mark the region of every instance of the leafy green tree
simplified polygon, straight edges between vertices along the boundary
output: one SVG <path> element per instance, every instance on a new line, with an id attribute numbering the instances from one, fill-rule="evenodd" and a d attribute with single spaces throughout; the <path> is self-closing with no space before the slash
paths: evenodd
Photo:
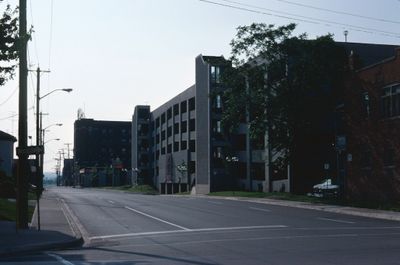
<path id="1" fill-rule="evenodd" d="M 18 12 L 17 8 L 13 10 L 8 4 L 6 8 L 0 19 L 0 86 L 4 85 L 6 81 L 13 78 L 17 64 L 16 60 L 18 59 Z M 0 4 L 2 1 L 0 0 Z"/>
<path id="2" fill-rule="evenodd" d="M 289 160 L 296 143 L 305 135 L 310 135 L 321 127 L 335 107 L 336 101 L 339 98 L 343 80 L 342 76 L 346 70 L 347 57 L 344 50 L 336 45 L 331 35 L 322 36 L 312 40 L 307 39 L 307 34 L 293 35 L 296 25 L 292 24 L 278 27 L 261 23 L 238 27 L 235 39 L 231 43 L 233 68 L 225 71 L 223 77 L 227 87 L 224 97 L 226 103 L 223 116 L 223 125 L 233 132 L 241 122 L 245 121 L 247 108 L 249 114 L 250 134 L 253 139 L 262 138 L 268 131 L 271 149 L 283 153 L 283 160 L 275 161 L 282 166 Z"/>

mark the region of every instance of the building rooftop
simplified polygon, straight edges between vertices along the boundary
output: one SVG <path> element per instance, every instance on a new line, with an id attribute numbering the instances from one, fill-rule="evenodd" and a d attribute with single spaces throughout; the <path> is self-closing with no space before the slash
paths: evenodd
<path id="1" fill-rule="evenodd" d="M 15 137 L 2 131 L 0 131 L 0 140 L 6 141 L 10 141 L 15 142 L 18 140 Z"/>

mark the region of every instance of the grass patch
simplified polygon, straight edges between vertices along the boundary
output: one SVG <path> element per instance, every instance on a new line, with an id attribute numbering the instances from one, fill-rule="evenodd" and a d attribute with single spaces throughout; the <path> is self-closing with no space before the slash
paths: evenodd
<path id="1" fill-rule="evenodd" d="M 323 198 L 313 197 L 305 195 L 297 195 L 288 193 L 274 192 L 270 193 L 258 192 L 234 191 L 224 191 L 220 192 L 216 192 L 210 193 L 207 195 L 216 196 L 237 197 L 260 198 L 267 198 L 271 199 L 293 201 L 310 203 L 321 204 L 325 204 L 343 206 L 348 206 L 352 207 L 374 209 L 383 210 L 387 210 L 400 212 L 400 202 L 390 203 L 368 202 L 359 202 L 345 201 L 340 199 L 332 198 Z"/>
<path id="2" fill-rule="evenodd" d="M 14 201 L 10 201 L 7 199 L 0 198 L 0 220 L 11 221 L 16 221 L 16 202 Z M 31 220 L 35 207 L 33 206 L 28 205 L 28 220 Z"/>
<path id="3" fill-rule="evenodd" d="M 140 193 L 142 194 L 155 195 L 159 192 L 152 187 L 148 185 L 139 185 L 135 186 L 125 185 L 126 186 L 107 187 L 102 187 L 105 189 L 117 190 L 130 192 L 135 193 Z"/>

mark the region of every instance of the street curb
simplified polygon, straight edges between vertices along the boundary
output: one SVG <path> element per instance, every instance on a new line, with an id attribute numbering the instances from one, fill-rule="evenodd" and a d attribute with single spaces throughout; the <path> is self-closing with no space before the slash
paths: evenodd
<path id="1" fill-rule="evenodd" d="M 62 198 L 57 198 L 58 202 L 61 203 L 61 210 L 63 211 L 64 215 L 66 218 L 71 230 L 76 238 L 82 240 L 82 245 L 90 242 L 89 235 L 86 230 L 80 222 L 76 215 L 73 212 L 67 204 Z"/>
<path id="2" fill-rule="evenodd" d="M 281 200 L 265 199 L 250 199 L 243 197 L 235 197 L 213 196 L 203 196 L 209 198 L 230 200 L 235 201 L 241 201 L 272 205 L 297 208 L 304 209 L 314 210 L 333 213 L 343 214 L 371 218 L 380 219 L 394 221 L 400 221 L 400 213 L 396 212 L 387 211 L 381 210 L 375 210 L 371 209 L 350 207 L 346 206 L 342 206 L 323 204 L 311 204 L 303 202 L 285 201 Z"/>
<path id="3" fill-rule="evenodd" d="M 60 242 L 58 241 L 51 242 L 47 242 L 44 244 L 34 244 L 21 247 L 15 247 L 8 249 L 7 249 L 0 251 L 0 258 L 12 257 L 17 255 L 26 254 L 44 251 L 53 250 L 57 250 L 76 247 L 80 246 L 84 243 L 82 238 L 77 238 L 69 241 Z"/>

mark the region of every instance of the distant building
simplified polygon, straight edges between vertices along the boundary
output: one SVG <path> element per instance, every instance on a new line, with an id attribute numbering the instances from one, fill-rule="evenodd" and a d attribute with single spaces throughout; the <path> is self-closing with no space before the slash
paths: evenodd
<path id="1" fill-rule="evenodd" d="M 62 185 L 65 186 L 73 186 L 77 183 L 75 183 L 74 172 L 74 159 L 65 159 L 63 160 L 62 179 Z"/>
<path id="2" fill-rule="evenodd" d="M 14 144 L 17 140 L 15 137 L 2 131 L 0 131 L 0 171 L 4 171 L 5 175 L 11 177 L 13 169 Z"/>
<path id="3" fill-rule="evenodd" d="M 117 121 L 108 121 L 88 119 L 83 118 L 75 121 L 74 126 L 74 161 L 79 170 L 86 178 L 81 179 L 81 184 L 89 186 L 99 186 L 124 184 L 127 182 L 126 177 L 126 172 L 131 172 L 131 122 Z M 115 180 L 115 175 L 119 176 Z M 124 176 L 122 180 L 120 176 Z"/>
<path id="4" fill-rule="evenodd" d="M 400 200 L 400 139 L 399 135 L 400 129 L 400 47 L 395 54 L 390 57 L 357 70 L 353 71 L 346 88 L 346 99 L 343 112 L 346 119 L 346 126 L 348 145 L 346 167 L 346 177 L 347 197 L 358 200 L 370 200 L 384 202 Z M 351 65 L 355 60 L 351 59 Z"/>

